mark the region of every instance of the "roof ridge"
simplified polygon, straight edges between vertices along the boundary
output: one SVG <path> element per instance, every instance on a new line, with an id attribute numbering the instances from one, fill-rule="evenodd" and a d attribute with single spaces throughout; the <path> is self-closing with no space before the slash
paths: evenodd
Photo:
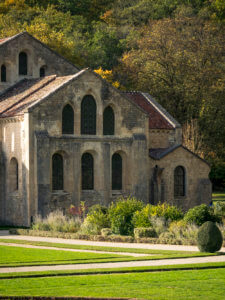
<path id="1" fill-rule="evenodd" d="M 51 82 L 56 79 L 57 76 L 55 75 L 50 75 L 52 76 L 44 77 L 45 79 L 48 78 L 50 78 L 46 81 L 40 86 L 36 88 L 29 93 L 24 96 L 18 101 L 14 103 L 9 107 L 0 113 L 0 115 L 2 115 L 8 111 L 9 110 L 13 108 L 14 106 L 23 101 L 27 98 L 29 97 L 38 91 L 43 88 Z"/>

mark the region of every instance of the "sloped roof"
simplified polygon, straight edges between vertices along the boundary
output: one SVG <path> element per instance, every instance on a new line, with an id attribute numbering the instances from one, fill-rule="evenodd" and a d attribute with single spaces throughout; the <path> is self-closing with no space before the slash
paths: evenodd
<path id="1" fill-rule="evenodd" d="M 73 75 L 58 77 L 55 75 L 48 76 L 43 78 L 33 79 L 24 79 L 19 82 L 8 89 L 0 96 L 0 118 L 4 118 L 17 116 L 22 115 L 27 111 L 27 109 L 34 105 L 53 93 L 57 90 L 64 86 L 72 80 L 78 77 L 87 70 L 85 69 Z"/>
<path id="2" fill-rule="evenodd" d="M 172 129 L 176 128 L 181 127 L 181 125 L 158 103 L 147 93 L 133 91 L 131 92 L 125 92 L 126 96 L 130 98 L 132 100 L 148 113 L 149 117 L 149 129 Z"/>
<path id="3" fill-rule="evenodd" d="M 166 148 L 150 148 L 149 151 L 149 157 L 150 157 L 155 160 L 159 160 L 166 156 L 167 155 L 171 153 L 177 149 L 181 147 L 183 149 L 187 151 L 193 155 L 197 158 L 201 160 L 207 164 L 209 165 L 209 163 L 205 160 L 185 147 L 181 144 L 179 144 Z"/>

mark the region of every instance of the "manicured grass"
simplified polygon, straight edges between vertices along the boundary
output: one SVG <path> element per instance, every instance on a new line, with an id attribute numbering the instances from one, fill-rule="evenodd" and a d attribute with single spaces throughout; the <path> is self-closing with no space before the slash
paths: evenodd
<path id="1" fill-rule="evenodd" d="M 225 192 L 214 192 L 212 195 L 212 201 L 225 201 Z"/>
<path id="2" fill-rule="evenodd" d="M 186 270 L 209 269 L 225 268 L 225 262 L 217 262 L 213 263 L 205 263 L 195 264 L 173 265 L 159 266 L 137 267 L 115 268 L 96 269 L 76 270 L 42 271 L 24 272 L 4 273 L 0 274 L 0 280 L 5 279 L 21 278 L 34 277 L 69 276 L 74 275 L 84 275 L 115 274 L 125 273 L 156 272 L 163 271 Z"/>
<path id="3" fill-rule="evenodd" d="M 220 255 L 224 255 L 225 253 L 207 253 L 184 251 L 155 250 L 125 248 L 103 247 L 94 246 L 72 245 L 55 243 L 39 242 L 32 242 L 17 240 L 7 240 L 1 239 L 0 242 L 4 242 L 25 244 L 29 244 L 43 246 L 49 246 L 61 248 L 76 249 L 95 250 L 110 251 L 115 252 L 102 257 L 98 257 L 98 255 L 104 255 L 102 254 L 91 254 L 95 256 L 93 258 L 88 255 L 86 255 L 90 253 L 80 253 L 81 257 L 76 259 L 77 253 L 61 251 L 38 249 L 21 248 L 12 246 L 5 246 L 9 248 L 14 248 L 14 250 L 9 250 L 12 254 L 11 258 L 7 255 L 8 260 L 8 264 L 17 266 L 28 265 L 69 264 L 81 263 L 102 262 L 134 261 L 141 260 L 154 260 L 171 258 L 172 259 L 179 258 L 196 257 L 211 256 Z M 124 256 L 116 255 L 116 252 L 135 253 L 135 252 L 142 253 L 150 254 L 151 256 L 138 257 Z M 35 250 L 37 254 L 36 259 L 30 259 L 23 260 L 19 253 L 23 253 L 26 249 L 26 253 L 30 253 Z M 39 257 L 38 254 L 40 250 L 44 256 L 45 251 L 52 252 L 50 259 L 42 261 L 38 261 Z M 63 253 L 63 257 L 67 256 L 68 260 L 58 259 L 54 259 L 53 254 L 57 252 Z M 3 261 L 5 262 L 0 263 L 0 267 L 5 266 L 7 262 Z M 71 254 L 74 259 L 69 259 L 67 253 Z M 0 257 L 1 255 L 1 247 L 4 246 L 0 246 Z M 28 254 L 32 257 L 35 257 L 31 254 Z"/>
<path id="4" fill-rule="evenodd" d="M 121 256 L 117 254 L 105 254 L 74 252 L 56 250 L 36 249 L 23 248 L 19 247 L 9 246 L 0 246 L 0 255 L 1 259 L 0 264 L 1 267 L 5 266 L 9 267 L 10 266 L 38 265 L 48 265 L 67 264 L 90 263 L 101 262 L 105 262 L 120 261 Z M 124 256 L 126 261 L 126 257 L 129 258 L 129 256 Z"/>
<path id="5" fill-rule="evenodd" d="M 78 296 L 101 297 L 129 297 L 145 299 L 218 299 L 224 299 L 225 291 L 225 269 L 212 269 L 210 270 L 199 270 L 179 271 L 152 273 L 119 274 L 103 275 L 62 276 L 58 277 L 10 279 L 2 279 L 0 287 L 0 295 L 5 296 Z"/>

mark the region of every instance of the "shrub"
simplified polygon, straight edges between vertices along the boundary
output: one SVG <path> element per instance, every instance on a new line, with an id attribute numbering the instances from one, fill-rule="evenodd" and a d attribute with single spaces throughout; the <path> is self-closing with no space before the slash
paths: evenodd
<path id="1" fill-rule="evenodd" d="M 154 217 L 150 217 L 150 221 L 152 225 L 152 226 L 156 232 L 158 236 L 163 232 L 167 231 L 168 227 L 168 222 L 164 217 L 160 217 L 152 216 Z"/>
<path id="2" fill-rule="evenodd" d="M 193 223 L 199 226 L 201 226 L 204 222 L 208 221 L 217 222 L 221 222 L 221 218 L 217 216 L 213 213 L 212 209 L 207 206 L 206 204 L 202 204 L 202 205 L 189 209 L 187 213 L 185 214 L 184 219 L 187 223 Z"/>
<path id="3" fill-rule="evenodd" d="M 223 239 L 222 240 L 222 235 L 219 229 L 216 225 L 216 224 L 210 221 L 208 221 L 204 223 L 199 229 L 197 237 L 197 241 L 198 247 L 201 252 L 214 252 L 219 251 L 222 245 Z"/>
<path id="4" fill-rule="evenodd" d="M 171 205 L 165 203 L 161 204 L 159 203 L 158 205 L 154 206 L 155 205 L 150 205 L 150 209 L 149 210 L 150 216 L 163 217 L 167 220 L 175 221 L 183 218 L 183 214 L 181 210 L 175 206 L 171 206 Z"/>
<path id="5" fill-rule="evenodd" d="M 134 236 L 135 238 L 150 237 L 157 237 L 157 233 L 156 232 L 153 228 L 149 227 L 150 228 L 135 228 L 134 231 Z"/>
<path id="6" fill-rule="evenodd" d="M 132 222 L 132 220 L 133 216 L 136 211 L 140 211 L 142 210 L 144 205 L 142 201 L 137 200 L 136 198 L 132 198 L 128 197 L 127 199 L 121 198 L 115 203 L 112 203 L 109 209 L 109 216 L 111 223 L 111 228 L 114 233 L 124 235 L 132 235 L 133 233 L 134 226 Z"/>
<path id="7" fill-rule="evenodd" d="M 95 234 L 100 234 L 102 228 L 106 228 L 110 227 L 110 222 L 108 214 L 108 209 L 105 207 L 98 204 L 91 207 L 90 208 L 86 218 L 85 221 L 94 227 L 96 229 L 93 231 L 98 232 Z"/>
<path id="8" fill-rule="evenodd" d="M 216 201 L 216 202 L 213 206 L 213 211 L 215 215 L 222 219 L 222 220 L 225 225 L 225 202 L 220 201 Z"/>
<path id="9" fill-rule="evenodd" d="M 108 236 L 112 234 L 112 230 L 109 228 L 102 228 L 101 231 L 101 235 L 104 237 Z"/>
<path id="10" fill-rule="evenodd" d="M 132 217 L 132 222 L 134 226 L 134 228 L 143 227 L 149 227 L 151 226 L 150 219 L 150 206 L 149 204 L 140 211 L 136 211 L 134 214 L 133 219 Z"/>
<path id="11" fill-rule="evenodd" d="M 55 211 L 50 213 L 47 217 L 48 218 L 43 219 L 39 216 L 34 217 L 34 224 L 32 225 L 32 229 L 37 230 L 49 231 L 68 232 L 77 232 L 81 226 L 81 222 L 79 218 L 75 217 L 69 217 L 64 215 L 62 211 L 58 210 Z"/>
<path id="12" fill-rule="evenodd" d="M 182 245 L 183 244 L 193 245 L 196 244 L 196 240 L 197 236 L 198 228 L 197 226 L 193 224 L 189 224 L 184 221 L 185 220 L 179 220 L 181 221 L 176 221 L 171 223 L 169 227 L 169 231 L 173 234 L 176 239 L 182 241 Z"/>

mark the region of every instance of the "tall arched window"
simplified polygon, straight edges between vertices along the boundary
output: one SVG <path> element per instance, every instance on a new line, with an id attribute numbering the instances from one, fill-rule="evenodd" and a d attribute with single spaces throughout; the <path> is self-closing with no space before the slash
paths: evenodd
<path id="1" fill-rule="evenodd" d="M 74 132 L 74 112 L 72 107 L 68 104 L 63 108 L 62 115 L 62 134 L 73 134 Z"/>
<path id="2" fill-rule="evenodd" d="M 185 196 L 185 171 L 183 167 L 181 166 L 179 166 L 175 168 L 174 173 L 174 196 L 177 197 L 181 196 Z"/>
<path id="3" fill-rule="evenodd" d="M 82 156 L 82 189 L 85 190 L 90 190 L 94 189 L 94 163 L 93 156 L 89 153 L 84 153 Z"/>
<path id="4" fill-rule="evenodd" d="M 84 97 L 81 104 L 81 134 L 86 134 L 95 135 L 96 133 L 96 104 L 94 98 L 90 95 L 88 95 Z"/>
<path id="5" fill-rule="evenodd" d="M 12 192 L 18 190 L 18 163 L 16 158 L 12 158 L 10 162 L 9 169 L 9 177 L 10 191 Z"/>
<path id="6" fill-rule="evenodd" d="M 122 190 L 122 158 L 120 154 L 116 153 L 112 155 L 112 190 Z"/>
<path id="7" fill-rule="evenodd" d="M 52 156 L 52 189 L 55 190 L 63 190 L 64 185 L 63 174 L 63 156 L 57 153 Z"/>
<path id="8" fill-rule="evenodd" d="M 6 82 L 6 67 L 7 66 L 3 65 L 1 67 L 1 82 Z"/>
<path id="9" fill-rule="evenodd" d="M 27 75 L 27 63 L 28 65 L 27 59 L 28 61 L 27 56 L 28 55 L 24 52 L 20 52 L 19 57 L 19 75 Z"/>
<path id="10" fill-rule="evenodd" d="M 103 115 L 103 135 L 114 135 L 114 125 L 115 121 L 114 118 L 114 114 L 113 109 L 109 106 L 105 108 Z"/>
<path id="11" fill-rule="evenodd" d="M 40 77 L 45 77 L 45 67 L 44 66 L 40 68 Z"/>

